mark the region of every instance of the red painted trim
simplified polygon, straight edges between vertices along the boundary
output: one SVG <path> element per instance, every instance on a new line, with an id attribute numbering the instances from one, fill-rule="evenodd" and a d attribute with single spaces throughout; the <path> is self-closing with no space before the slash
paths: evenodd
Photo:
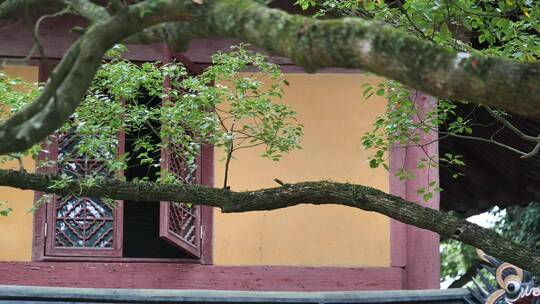
<path id="1" fill-rule="evenodd" d="M 45 256 L 37 262 L 68 262 L 66 263 L 75 262 L 92 262 L 115 263 L 193 263 L 198 263 L 201 261 L 199 259 L 189 258 L 139 258 L 111 257 L 101 257 L 89 255 L 87 256 L 71 256 L 67 257 L 57 256 Z"/>
<path id="2" fill-rule="evenodd" d="M 391 266 L 404 268 L 403 289 L 438 289 L 440 277 L 439 236 L 432 232 L 407 225 L 391 220 Z M 391 149 L 390 154 L 390 193 L 404 198 L 408 200 L 418 202 L 427 207 L 439 209 L 439 195 L 435 191 L 433 198 L 425 204 L 421 196 L 417 194 L 416 190 L 422 187 L 426 187 L 430 180 L 438 183 L 439 173 L 437 168 L 417 169 L 417 165 L 421 158 L 425 158 L 427 153 L 433 157 L 438 157 L 438 151 L 437 132 L 421 135 L 421 143 L 433 143 L 422 148 L 418 147 L 411 147 L 400 149 Z M 414 92 L 413 97 L 420 116 L 436 106 L 436 100 L 431 97 L 420 92 Z M 400 181 L 395 175 L 396 171 L 401 168 L 414 172 L 415 179 L 404 181 Z"/>
<path id="3" fill-rule="evenodd" d="M 170 224 L 170 213 L 173 206 L 171 202 L 161 201 L 160 204 L 160 213 L 159 236 L 163 239 L 179 249 L 191 255 L 195 258 L 199 259 L 203 250 L 201 242 L 201 220 L 202 222 L 201 206 L 192 206 L 198 214 L 195 218 L 195 245 L 188 242 L 169 230 Z M 170 170 L 171 164 L 170 165 L 171 155 L 170 151 L 163 149 L 161 151 L 161 172 Z M 201 180 L 201 171 L 199 168 L 196 172 L 196 181 L 198 184 Z M 202 155 L 199 155 L 196 160 L 198 166 L 201 162 Z"/>
<path id="4" fill-rule="evenodd" d="M 33 228 L 32 253 L 32 260 L 37 261 L 41 260 L 45 255 L 45 229 L 44 224 L 46 221 L 46 204 L 42 204 L 34 213 Z M 38 201 L 43 194 L 42 192 L 34 192 L 34 202 Z"/>
<path id="5" fill-rule="evenodd" d="M 201 74 L 204 70 L 203 66 L 195 63 L 193 62 L 181 53 L 170 50 L 170 52 L 172 59 L 183 64 L 186 68 L 190 74 L 197 75 Z"/>
<path id="6" fill-rule="evenodd" d="M 405 270 L 405 275 L 406 279 L 405 284 L 405 289 L 438 289 L 440 286 L 440 268 L 439 245 L 439 237 L 436 233 L 411 226 L 407 226 L 407 266 Z M 426 144 L 432 142 L 432 144 L 422 147 L 409 147 L 407 150 L 407 156 L 405 165 L 407 169 L 413 172 L 416 178 L 407 181 L 407 200 L 418 202 L 423 205 L 430 208 L 439 209 L 439 193 L 434 191 L 432 199 L 425 203 L 421 196 L 417 194 L 417 189 L 423 187 L 427 187 L 430 181 L 435 181 L 438 186 L 439 182 L 439 175 L 438 168 L 429 166 L 425 169 L 417 169 L 417 165 L 421 158 L 425 158 L 427 154 L 438 159 L 438 132 L 431 132 L 427 134 L 420 134 L 421 142 Z M 436 106 L 436 99 L 421 92 L 415 91 L 412 97 L 418 112 L 421 117 Z"/>
<path id="7" fill-rule="evenodd" d="M 56 286 L 71 287 L 180 289 L 283 291 L 342 291 L 365 290 L 393 290 L 400 289 L 402 280 L 402 270 L 398 268 L 345 268 L 321 267 L 252 266 L 212 266 L 192 264 L 170 263 L 72 263 L 36 262 L 32 263 L 10 262 L 1 262 L 0 267 L 0 284 L 9 285 Z"/>
<path id="8" fill-rule="evenodd" d="M 391 265 L 393 267 L 406 267 L 406 248 L 407 244 L 405 224 L 402 223 L 393 219 L 390 219 Z M 389 165 L 390 169 L 389 182 L 389 189 L 391 194 L 402 197 L 406 197 L 406 187 L 404 182 L 400 180 L 395 174 L 399 168 L 402 168 L 406 157 L 406 151 L 403 149 L 391 149 L 389 154 Z"/>
<path id="9" fill-rule="evenodd" d="M 44 225 L 46 218 L 46 208 L 45 204 L 40 206 L 34 213 L 33 226 L 32 255 L 32 260 L 41 260 L 44 256 L 45 248 L 44 229 Z M 39 62 L 41 63 L 37 63 L 38 69 L 38 82 L 43 82 L 47 80 L 48 74 L 43 63 Z M 43 194 L 42 192 L 34 192 L 34 202 L 38 201 Z M 38 157 L 38 161 L 42 161 L 46 160 L 48 156 L 44 153 L 39 153 Z M 45 167 L 40 169 L 36 169 L 36 173 L 46 173 Z M 42 146 L 43 150 L 49 150 L 48 144 L 43 142 Z"/>
<path id="10" fill-rule="evenodd" d="M 40 28 L 40 35 L 47 57 L 51 59 L 61 59 L 64 54 L 80 35 L 69 30 L 76 26 L 87 27 L 86 22 L 80 18 L 68 16 L 60 18 L 50 18 L 43 22 Z M 0 57 L 6 57 L 19 58 L 24 57 L 29 53 L 33 45 L 32 35 L 26 23 L 26 20 L 20 19 L 16 20 L 0 20 L 0 41 L 8 41 L 11 43 L 2 43 L 0 46 Z M 161 44 L 127 44 L 128 51 L 125 55 L 125 59 L 136 61 L 151 61 L 160 60 L 161 53 Z M 36 51 L 32 59 L 39 59 L 40 54 Z"/>
<path id="11" fill-rule="evenodd" d="M 114 235 L 115 246 L 117 252 L 117 256 L 123 256 L 123 246 L 124 242 L 123 238 L 124 232 L 124 200 L 116 200 L 117 207 L 114 211 L 115 220 L 114 222 L 115 226 Z M 116 157 L 118 158 L 123 156 L 125 152 L 125 130 L 121 127 L 117 134 L 118 144 Z M 126 102 L 124 98 L 120 98 L 121 107 L 125 108 Z M 125 173 L 123 169 L 118 174 L 123 177 Z M 122 113 L 122 122 L 125 117 L 124 113 Z"/>
<path id="12" fill-rule="evenodd" d="M 195 218 L 195 244 L 191 244 L 186 241 L 179 236 L 169 230 L 170 222 L 170 210 L 172 206 L 170 202 L 160 202 L 160 219 L 159 236 L 174 246 L 183 251 L 198 259 L 201 257 L 201 253 L 202 249 L 201 244 L 201 213 L 200 206 L 192 206 L 192 207 L 198 215 Z"/>
<path id="13" fill-rule="evenodd" d="M 211 265 L 213 262 L 213 220 L 214 208 L 206 206 L 200 206 L 202 231 L 203 237 L 202 239 L 200 263 L 206 265 Z M 201 148 L 201 155 L 198 159 L 199 163 L 198 179 L 202 185 L 213 187 L 214 185 L 214 149 L 213 145 L 203 145 Z M 196 75 L 201 74 L 204 70 L 203 66 L 196 64 L 181 53 L 172 51 L 168 46 L 164 44 L 164 53 L 163 57 L 164 62 L 169 62 L 171 58 L 176 60 L 185 65 L 189 72 Z"/>
<path id="14" fill-rule="evenodd" d="M 49 73 L 46 66 L 42 61 L 37 61 L 39 62 L 32 62 L 29 64 L 34 64 L 38 66 L 38 82 L 44 82 L 48 80 L 49 74 Z"/>
<path id="15" fill-rule="evenodd" d="M 201 239 L 202 211 L 200 206 L 194 206 L 195 210 L 194 211 L 198 213 L 195 219 L 195 244 L 191 244 L 174 233 L 169 230 L 170 222 L 170 214 L 172 206 L 170 202 L 161 201 L 160 206 L 160 219 L 159 236 L 171 244 L 200 260 L 203 251 Z M 161 153 L 161 165 L 162 171 L 169 171 L 171 166 L 171 152 L 162 148 Z M 165 43 L 162 46 L 163 53 L 162 58 L 163 63 L 167 64 L 173 62 L 175 59 L 171 50 Z M 203 156 L 201 152 L 196 159 L 197 168 L 195 177 L 196 183 L 201 183 L 202 177 L 201 163 Z M 164 83 L 164 89 L 165 93 L 172 89 L 171 87 L 169 78 L 165 78 Z M 163 106 L 167 106 L 168 98 L 163 99 Z M 187 61 L 187 65 L 191 64 Z"/>
<path id="16" fill-rule="evenodd" d="M 202 250 L 201 255 L 201 263 L 208 265 L 213 263 L 213 222 L 214 208 L 206 206 L 201 206 L 201 220 L 203 237 L 201 246 Z M 201 184 L 206 186 L 213 187 L 214 185 L 214 145 L 204 145 L 201 149 L 201 160 L 200 164 L 201 180 Z"/>
<path id="17" fill-rule="evenodd" d="M 53 194 L 50 194 L 51 199 L 45 204 L 46 208 L 46 213 L 45 222 L 47 225 L 44 231 L 46 235 L 44 239 L 45 241 L 45 251 L 44 255 L 53 255 L 54 249 L 53 251 L 54 246 L 55 226 L 51 223 L 55 223 L 54 212 L 57 201 L 57 195 Z M 52 161 L 58 161 L 58 136 L 52 135 L 53 138 L 51 143 L 48 146 L 48 159 Z M 58 170 L 57 166 L 52 167 L 52 174 L 57 174 Z M 39 67 L 44 69 L 44 66 Z"/>

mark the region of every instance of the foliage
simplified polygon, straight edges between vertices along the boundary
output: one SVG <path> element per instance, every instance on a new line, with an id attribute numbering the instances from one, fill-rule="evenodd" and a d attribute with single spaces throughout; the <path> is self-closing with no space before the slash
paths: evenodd
<path id="1" fill-rule="evenodd" d="M 416 165 L 419 170 L 432 167 L 443 167 L 451 169 L 452 166 L 461 166 L 465 165 L 460 156 L 448 152 L 443 156 L 430 155 L 427 151 L 423 136 L 431 132 L 440 132 L 440 129 L 445 129 L 448 135 L 468 135 L 472 133 L 470 120 L 457 114 L 455 110 L 457 106 L 454 102 L 447 100 L 440 100 L 434 109 L 422 114 L 416 106 L 416 94 L 395 81 L 387 81 L 379 84 L 376 88 L 370 85 L 365 86 L 364 96 L 368 98 L 374 94 L 381 96 L 385 95 L 387 99 L 386 112 L 375 119 L 372 129 L 362 136 L 362 144 L 365 149 L 371 149 L 375 151 L 369 158 L 370 167 L 375 168 L 379 166 L 383 166 L 388 169 L 386 162 L 389 150 L 403 148 L 409 146 L 420 146 L 424 152 L 424 156 Z M 434 191 L 443 191 L 435 181 L 431 180 L 415 191 L 426 201 L 432 197 Z M 415 175 L 411 171 L 401 168 L 396 171 L 396 176 L 401 180 L 414 179 Z M 460 177 L 457 172 L 454 177 Z"/>
<path id="2" fill-rule="evenodd" d="M 228 170 L 233 152 L 262 145 L 266 148 L 261 156 L 276 161 L 280 159 L 283 153 L 300 148 L 299 139 L 303 132 L 302 125 L 295 123 L 295 112 L 286 105 L 273 103 L 272 100 L 283 96 L 282 85 L 289 85 L 277 65 L 268 63 L 263 55 L 250 53 L 241 46 L 233 48 L 233 52 L 225 54 L 219 53 L 212 57 L 213 64 L 198 77 L 182 80 L 181 87 L 191 94 L 182 94 L 180 102 L 174 103 L 177 110 L 173 112 L 176 116 L 169 117 L 173 121 L 180 121 L 189 129 L 201 134 L 196 138 L 191 138 L 188 143 L 207 141 L 226 150 L 226 170 Z M 250 66 L 256 69 L 258 73 L 252 72 L 249 76 L 238 73 L 245 70 Z M 225 176 L 224 187 L 227 186 L 227 171 Z"/>
<path id="3" fill-rule="evenodd" d="M 0 106 L 0 122 L 10 117 L 12 114 L 17 112 L 27 105 L 29 101 L 34 99 L 38 95 L 39 91 L 34 84 L 25 83 L 22 79 L 15 77 L 9 77 L 7 74 L 0 70 L 0 96 L 2 100 L 2 104 Z M 23 153 L 18 153 L 7 155 L 0 155 L 0 164 L 10 161 L 16 160 L 21 168 L 22 165 L 21 158 L 30 154 L 40 147 L 36 147 Z"/>
<path id="4" fill-rule="evenodd" d="M 339 16 L 350 16 L 383 21 L 433 43 L 452 49 L 528 61 L 537 60 L 540 54 L 540 7 L 533 1 L 528 0 L 484 1 L 456 0 L 439 1 L 417 0 L 402 1 L 366 0 L 359 1 L 347 0 L 297 0 L 296 3 L 305 9 L 312 7 L 319 8 L 318 13 L 313 17 L 320 18 Z M 473 137 L 473 125 L 468 117 L 456 113 L 457 101 L 439 99 L 437 107 L 427 113 L 421 113 L 414 107 L 414 92 L 395 81 L 387 81 L 376 87 L 368 86 L 364 89 L 364 95 L 368 97 L 374 94 L 387 96 L 388 102 L 386 113 L 376 119 L 372 131 L 362 137 L 363 147 L 375 150 L 369 161 L 371 167 L 385 166 L 388 149 L 406 146 L 422 146 L 420 139 L 422 135 L 438 130 L 441 138 L 450 136 Z M 452 166 L 465 166 L 459 154 L 447 153 L 438 160 L 426 152 L 424 158 L 417 164 L 418 168 L 443 166 L 451 170 Z M 441 187 L 430 181 L 423 187 L 416 190 L 427 200 L 432 196 L 432 191 L 441 191 Z M 396 175 L 401 179 L 415 178 L 413 173 L 399 170 Z M 461 174 L 455 173 L 453 177 L 458 178 Z"/>
<path id="5" fill-rule="evenodd" d="M 441 241 L 440 249 L 441 261 L 441 282 L 451 281 L 462 276 L 471 267 L 475 267 L 477 264 L 478 258 L 474 247 L 459 242 L 451 239 Z"/>
<path id="6" fill-rule="evenodd" d="M 273 102 L 283 96 L 283 85 L 288 84 L 278 66 L 267 62 L 266 57 L 246 50 L 246 45 L 241 45 L 226 53 L 219 53 L 213 56 L 213 65 L 199 75 L 190 75 L 180 63 L 163 64 L 158 62 L 147 62 L 139 65 L 120 58 L 125 48 L 118 45 L 107 53 L 108 60 L 103 62 L 84 99 L 69 121 L 60 129 L 58 134 L 76 133 L 76 153 L 82 157 L 102 160 L 109 171 L 108 175 L 115 174 L 121 179 L 120 171 L 126 170 L 130 159 L 135 159 L 141 164 L 156 167 L 160 166 L 162 160 L 155 157 L 163 148 L 186 163 L 188 173 L 182 180 L 176 175 L 159 173 L 156 177 L 148 176 L 144 179 L 155 179 L 167 183 L 191 182 L 196 168 L 196 158 L 204 144 L 212 144 L 227 151 L 227 163 L 231 160 L 234 151 L 257 146 L 265 146 L 263 157 L 278 161 L 282 155 L 300 147 L 299 140 L 302 134 L 302 125 L 295 122 L 295 112 L 285 105 Z M 0 96 L 9 102 L 7 111 L 1 113 L 4 120 L 32 100 L 38 90 L 15 90 L 14 85 L 32 86 L 0 74 Z M 118 155 L 118 135 L 121 131 L 134 138 L 134 150 Z M 51 188 L 60 187 L 72 178 L 65 174 Z M 84 182 L 92 186 L 102 176 L 87 176 Z M 43 162 L 39 166 L 61 165 L 65 160 L 60 158 L 55 165 L 51 160 Z M 35 158 L 39 152 L 47 153 L 38 146 L 30 151 Z M 3 162 L 19 158 L 18 154 L 3 157 Z M 254 72 L 249 75 L 240 73 L 249 68 Z M 159 143 L 152 141 L 153 136 L 162 139 Z M 55 140 L 54 135 L 49 141 Z"/>
<path id="7" fill-rule="evenodd" d="M 21 109 L 27 104 L 29 100 L 37 96 L 37 91 L 33 85 L 25 82 L 18 78 L 10 77 L 2 71 L 0 71 L 0 95 L 3 99 L 0 109 L 0 119 L 4 120 Z"/>
<path id="8" fill-rule="evenodd" d="M 532 202 L 525 206 L 512 206 L 503 210 L 505 211 L 497 210 L 492 212 L 497 218 L 495 223 L 495 227 L 502 235 L 528 247 L 536 249 L 540 247 L 540 202 Z"/>
<path id="9" fill-rule="evenodd" d="M 5 201 L 0 201 L 0 216 L 7 216 L 14 210 L 10 207 L 9 206 L 9 202 Z"/>
<path id="10" fill-rule="evenodd" d="M 526 0 L 510 0 L 488 1 L 455 0 L 439 1 L 422 0 L 406 1 L 364 0 L 359 1 L 349 0 L 299 0 L 296 2 L 304 8 L 315 6 L 320 9 L 317 16 L 332 15 L 345 15 L 382 20 L 394 26 L 402 28 L 420 37 L 450 48 L 480 52 L 487 54 L 523 60 L 536 60 L 540 55 L 540 7 L 536 1 Z"/>

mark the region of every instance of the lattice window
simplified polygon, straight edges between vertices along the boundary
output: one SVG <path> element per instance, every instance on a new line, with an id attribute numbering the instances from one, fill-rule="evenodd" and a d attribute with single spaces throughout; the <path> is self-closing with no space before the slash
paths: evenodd
<path id="1" fill-rule="evenodd" d="M 121 201 L 117 202 L 117 208 L 112 207 L 99 198 L 95 197 L 79 197 L 72 195 L 53 195 L 48 207 L 48 218 L 46 255 L 65 255 L 72 256 L 81 255 L 104 256 L 121 256 L 122 205 Z M 73 131 L 57 134 L 49 148 L 50 159 L 56 163 L 56 174 L 64 174 L 78 178 L 82 178 L 92 175 L 106 175 L 107 171 L 104 162 L 105 158 L 114 157 L 110 152 L 97 153 L 100 159 L 94 159 L 82 158 L 76 149 L 80 137 Z M 122 145 L 123 136 L 119 136 L 119 145 L 114 149 L 118 150 Z"/>
<path id="2" fill-rule="evenodd" d="M 37 227 L 39 233 L 35 237 L 39 248 L 37 256 L 38 259 L 65 257 L 97 258 L 97 260 L 130 259 L 123 257 L 124 235 L 124 202 L 118 200 L 117 208 L 113 208 L 97 197 L 79 197 L 72 195 L 59 195 L 52 198 L 45 208 L 38 210 L 36 218 L 45 225 L 44 231 Z M 159 232 L 161 237 L 192 257 L 197 258 L 203 263 L 208 263 L 211 259 L 211 238 L 204 238 L 205 252 L 202 256 L 202 219 L 208 221 L 206 234 L 211 233 L 211 207 L 192 207 L 185 203 L 177 203 L 161 202 L 160 207 Z M 91 158 L 83 158 L 76 150 L 77 143 L 80 139 L 75 132 L 56 134 L 53 141 L 46 146 L 48 153 L 41 154 L 40 159 L 56 161 L 57 165 L 53 168 L 43 169 L 43 172 L 58 174 L 62 173 L 79 178 L 92 174 L 107 174 L 102 160 L 117 157 L 108 149 L 96 153 Z M 212 172 L 208 169 L 212 167 L 213 153 L 211 148 L 206 148 L 205 167 L 205 180 L 201 179 L 202 170 L 191 171 L 186 168 L 185 163 L 174 148 L 161 151 L 162 169 L 173 174 L 187 183 L 197 183 L 202 182 L 207 186 L 212 184 Z M 125 143 L 124 133 L 120 133 L 116 147 L 118 155 L 124 153 Z M 173 57 L 169 49 L 165 47 L 163 62 L 171 62 Z M 47 74 L 45 69 L 40 68 L 40 80 L 45 82 Z M 202 154 L 197 159 L 197 168 L 202 162 Z M 37 193 L 36 198 L 40 197 L 41 193 Z"/>
<path id="3" fill-rule="evenodd" d="M 161 220 L 160 223 L 160 236 L 178 248 L 196 257 L 201 257 L 201 207 L 197 206 L 190 206 L 188 202 L 184 203 L 161 202 L 160 211 Z M 193 172 L 187 167 L 185 162 L 173 145 L 171 148 L 162 150 L 162 169 L 173 174 L 183 182 L 192 184 L 200 182 L 200 175 L 201 170 L 198 169 Z M 197 168 L 201 164 L 199 157 L 197 160 Z"/>
<path id="4" fill-rule="evenodd" d="M 168 202 L 161 202 L 160 207 L 160 236 L 173 245 L 187 253 L 200 259 L 202 251 L 201 245 L 202 233 L 202 208 L 199 206 L 192 206 L 187 202 L 178 203 Z M 178 146 L 162 137 L 162 141 L 167 142 L 166 148 L 163 148 L 161 152 L 161 168 L 162 172 L 172 173 L 175 177 L 185 183 L 190 184 L 200 183 L 202 179 L 200 175 L 201 155 L 197 158 L 196 165 L 197 169 L 194 171 L 188 167 L 186 162 L 182 156 L 182 148 Z M 165 61 L 169 61 L 173 58 L 169 48 L 165 48 Z M 168 80 L 165 81 L 165 90 L 170 90 L 170 84 Z M 163 106 L 167 106 L 167 100 L 164 100 Z"/>
<path id="5" fill-rule="evenodd" d="M 80 197 L 68 196 L 62 196 L 57 199 L 55 213 L 55 247 L 109 248 L 113 248 L 114 238 L 114 221 L 113 210 L 98 199 L 84 197 Z"/>

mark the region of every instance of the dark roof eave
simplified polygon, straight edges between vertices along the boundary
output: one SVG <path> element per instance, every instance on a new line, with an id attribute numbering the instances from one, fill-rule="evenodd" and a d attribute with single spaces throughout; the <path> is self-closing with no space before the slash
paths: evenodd
<path id="1" fill-rule="evenodd" d="M 152 289 L 112 289 L 21 286 L 0 285 L 0 304 L 7 300 L 11 303 L 40 302 L 58 302 L 86 303 L 90 302 L 95 303 L 180 303 L 184 302 L 195 303 L 323 303 L 408 303 L 412 302 L 437 303 L 467 303 L 467 299 L 471 298 L 470 292 L 466 289 L 426 290 L 361 291 L 339 292 L 287 292 L 203 290 L 174 290 Z"/>

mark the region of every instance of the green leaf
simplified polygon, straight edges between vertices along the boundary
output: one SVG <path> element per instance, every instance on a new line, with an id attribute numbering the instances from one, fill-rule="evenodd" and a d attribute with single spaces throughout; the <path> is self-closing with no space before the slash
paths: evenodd
<path id="1" fill-rule="evenodd" d="M 433 193 L 431 192 L 427 192 L 428 193 L 424 193 L 422 196 L 422 197 L 424 201 L 428 201 L 433 197 Z"/>
<path id="2" fill-rule="evenodd" d="M 444 37 L 448 38 L 452 38 L 452 33 L 450 31 L 446 22 L 441 23 L 440 32 Z"/>

